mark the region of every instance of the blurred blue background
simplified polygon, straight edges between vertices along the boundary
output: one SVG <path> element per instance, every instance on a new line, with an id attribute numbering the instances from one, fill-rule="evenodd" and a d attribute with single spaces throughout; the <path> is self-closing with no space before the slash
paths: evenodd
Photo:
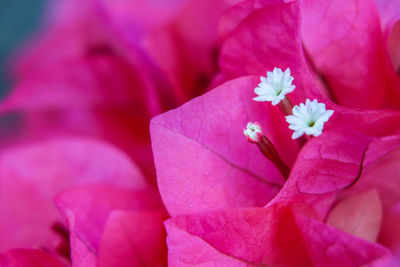
<path id="1" fill-rule="evenodd" d="M 0 97 L 3 97 L 10 88 L 12 81 L 9 79 L 7 62 L 12 52 L 31 36 L 39 25 L 40 20 L 44 7 L 45 0 L 1 0 L 0 3 Z"/>

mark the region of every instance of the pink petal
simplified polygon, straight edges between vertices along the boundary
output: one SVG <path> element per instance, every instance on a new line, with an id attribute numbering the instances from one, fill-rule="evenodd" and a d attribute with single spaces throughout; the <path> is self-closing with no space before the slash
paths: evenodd
<path id="1" fill-rule="evenodd" d="M 161 111 L 159 100 L 152 81 L 157 79 L 151 75 L 156 71 L 150 70 L 144 75 L 141 65 L 136 63 L 141 61 L 127 56 L 127 50 L 116 45 L 114 36 L 110 36 L 100 13 L 95 4 L 91 1 L 54 1 L 50 5 L 54 10 L 41 35 L 35 41 L 30 42 L 25 52 L 16 61 L 17 86 L 0 107 L 1 112 L 16 111 L 23 115 L 22 130 L 24 135 L 29 134 L 29 139 L 34 139 L 57 135 L 81 134 L 99 137 L 111 142 L 130 154 L 149 178 L 154 176 L 154 167 L 151 155 L 148 127 L 150 116 L 157 114 Z M 23 124 L 27 121 L 28 125 Z"/>
<path id="2" fill-rule="evenodd" d="M 383 218 L 381 230 L 378 238 L 378 242 L 387 247 L 396 255 L 400 263 L 400 228 L 398 227 L 400 223 L 400 204 L 398 203 L 390 208 L 386 210 Z"/>
<path id="3" fill-rule="evenodd" d="M 115 41 L 115 36 L 110 35 L 108 26 L 96 1 L 59 1 L 50 5 L 54 10 L 53 19 L 49 20 L 41 35 L 35 41 L 31 42 L 28 48 L 16 61 L 16 74 L 19 80 L 24 80 L 23 84 L 18 87 L 20 93 L 16 92 L 11 103 L 7 104 L 7 109 L 28 105 L 29 101 L 25 95 L 30 94 L 36 96 L 32 101 L 39 100 L 53 107 L 62 101 L 64 107 L 73 100 L 79 105 L 92 105 L 107 104 L 113 106 L 134 106 L 149 117 L 148 111 L 152 116 L 161 111 L 158 97 L 152 81 L 160 79 L 154 75 L 157 71 L 146 65 L 152 63 L 147 60 L 140 60 L 147 56 L 141 51 L 130 51 Z M 148 73 L 142 72 L 142 68 L 147 68 Z M 130 52 L 133 56 L 127 56 Z"/>
<path id="4" fill-rule="evenodd" d="M 246 1 L 228 10 L 222 20 L 221 28 L 225 29 L 224 21 L 238 21 L 237 23 L 231 22 L 230 31 L 226 30 L 229 34 L 223 45 L 221 53 L 220 63 L 223 71 L 233 76 L 253 74 L 265 74 L 265 71 L 274 67 L 278 67 L 282 68 L 291 67 L 293 74 L 298 73 L 292 67 L 303 63 L 301 55 L 296 55 L 300 42 L 297 25 L 298 15 L 298 4 L 286 4 L 281 1 L 263 1 L 257 5 L 252 1 Z M 279 38 L 271 38 L 271 36 L 279 36 Z M 281 2 L 279 5 L 275 2 Z"/>
<path id="5" fill-rule="evenodd" d="M 219 24 L 219 31 L 222 37 L 226 37 L 233 32 L 238 25 L 247 17 L 254 11 L 259 10 L 272 5 L 281 5 L 287 3 L 294 2 L 295 0 L 249 0 L 247 1 L 242 1 L 224 11 Z"/>
<path id="6" fill-rule="evenodd" d="M 383 207 L 383 219 L 380 233 L 378 239 L 379 243 L 384 245 L 391 249 L 394 254 L 399 254 L 400 246 L 398 237 L 400 236 L 397 230 L 397 226 L 400 218 L 398 204 L 400 200 L 399 188 L 400 184 L 400 180 L 397 174 L 400 151 L 400 140 L 398 136 L 391 136 L 376 140 L 370 143 L 366 156 L 362 173 L 358 181 L 352 187 L 345 191 L 341 192 L 340 197 L 343 198 L 350 197 L 369 190 L 376 190 L 379 194 L 380 199 Z"/>
<path id="7" fill-rule="evenodd" d="M 341 131 L 344 133 L 349 132 L 357 132 L 360 134 L 364 134 L 368 136 L 375 136 L 379 137 L 391 135 L 399 134 L 400 129 L 398 126 L 400 122 L 400 112 L 396 111 L 384 110 L 385 111 L 373 109 L 364 110 L 353 108 L 349 108 L 334 104 L 330 100 L 322 98 L 323 102 L 327 104 L 327 109 L 332 109 L 336 111 L 324 128 L 324 133 L 328 130 Z M 316 93 L 315 98 L 321 98 Z"/>
<path id="8" fill-rule="evenodd" d="M 103 139 L 115 145 L 120 149 L 128 154 L 135 162 L 148 179 L 154 177 L 154 165 L 150 146 L 149 125 L 148 118 L 143 117 L 141 113 L 132 109 L 116 109 L 101 108 L 93 110 L 69 110 L 65 111 L 55 110 L 44 110 L 20 114 L 15 121 L 19 130 L 12 141 L 17 144 L 23 142 L 41 139 L 45 139 L 63 136 L 88 136 Z M 11 141 L 8 145 L 12 144 Z"/>
<path id="9" fill-rule="evenodd" d="M 324 194 L 344 188 L 354 182 L 359 178 L 362 168 L 362 164 L 370 141 L 369 137 L 361 135 L 357 133 L 330 132 L 326 131 L 323 138 L 316 138 L 312 140 L 306 145 L 298 156 L 296 164 L 292 170 L 291 177 L 293 176 L 297 181 L 299 191 L 308 194 Z"/>
<path id="10" fill-rule="evenodd" d="M 243 266 L 245 262 L 250 265 L 285 266 L 310 266 L 309 258 L 301 243 L 301 238 L 294 224 L 294 217 L 289 209 L 280 210 L 277 206 L 269 208 L 252 208 L 211 212 L 177 216 L 166 222 L 166 226 L 168 235 L 167 239 L 169 251 L 170 265 L 175 265 L 181 261 L 191 265 L 211 262 L 215 264 L 220 262 L 226 266 L 233 264 L 237 266 Z M 192 250 L 195 244 L 200 246 Z M 202 254 L 197 254 L 198 250 Z"/>
<path id="11" fill-rule="evenodd" d="M 339 202 L 331 211 L 327 220 L 327 224 L 331 225 L 343 231 L 371 242 L 375 242 L 380 231 L 382 218 L 382 206 L 378 194 L 375 189 L 370 191 L 347 198 Z"/>
<path id="12" fill-rule="evenodd" d="M 397 23 L 400 18 L 400 4 L 398 1 L 394 0 L 374 0 L 374 1 L 376 5 L 381 19 L 381 23 L 383 31 L 385 34 L 389 34 L 392 30 L 393 26 Z"/>
<path id="13" fill-rule="evenodd" d="M 248 264 L 240 260 L 224 254 L 222 253 L 204 240 L 189 233 L 183 229 L 175 226 L 174 223 L 169 222 L 165 223 L 168 231 L 167 243 L 168 245 L 168 262 L 170 266 L 194 266 L 202 264 L 206 266 L 230 266 L 235 267 L 244 266 L 248 266 Z"/>
<path id="14" fill-rule="evenodd" d="M 359 134 L 338 132 L 334 131 L 327 131 L 321 136 L 312 139 L 302 148 L 292 169 L 288 180 L 278 194 L 267 206 L 269 206 L 279 203 L 291 206 L 294 211 L 319 220 L 323 220 L 327 215 L 332 206 L 336 196 L 340 190 L 349 186 L 359 178 L 368 145 L 370 141 L 370 137 L 364 136 Z"/>
<path id="15" fill-rule="evenodd" d="M 276 197 L 268 205 L 275 203 L 286 203 L 292 206 L 295 211 L 323 221 L 331 208 L 338 194 L 342 199 L 353 194 L 357 194 L 374 189 L 378 190 L 383 207 L 388 207 L 399 201 L 399 195 L 395 188 L 399 187 L 395 172 L 390 171 L 397 162 L 396 156 L 385 159 L 387 154 L 398 147 L 399 141 L 397 136 L 378 138 L 371 136 L 371 126 L 359 124 L 360 132 L 356 133 L 349 130 L 351 126 L 344 130 L 327 129 L 322 136 L 309 140 L 298 155 L 297 160 L 291 171 L 290 177 Z M 329 122 L 340 129 L 340 120 Z M 365 120 L 376 125 L 383 122 L 371 120 Z M 390 176 L 382 181 L 381 176 Z M 348 113 L 346 119 L 351 119 Z M 362 135 L 361 131 L 368 132 Z M 378 164 L 375 169 L 374 164 Z"/>
<path id="16" fill-rule="evenodd" d="M 89 249 L 97 257 L 102 233 L 108 217 L 111 212 L 116 209 L 123 210 L 156 210 L 162 207 L 158 194 L 150 189 L 138 191 L 109 186 L 96 186 L 78 187 L 67 191 L 59 195 L 56 200 L 57 206 L 66 219 L 75 223 L 71 227 L 70 231 L 74 233 Z"/>
<path id="17" fill-rule="evenodd" d="M 395 70 L 398 72 L 400 71 L 400 51 L 399 47 L 400 43 L 400 22 L 396 23 L 389 37 L 388 42 L 388 50 L 390 57 L 392 63 Z M 400 12 L 400 7 L 399 10 Z"/>
<path id="18" fill-rule="evenodd" d="M 400 153 L 400 140 L 399 136 L 392 136 L 375 140 L 369 144 L 369 148 L 366 154 L 361 175 L 358 181 L 348 190 L 342 192 L 342 196 L 345 197 L 356 194 L 375 189 L 379 192 L 380 199 L 385 210 L 397 204 L 400 200 L 400 194 L 397 189 L 400 185 L 400 180 L 397 174 L 399 168 L 398 164 Z"/>
<path id="19" fill-rule="evenodd" d="M 105 227 L 100 245 L 99 254 L 99 267 L 128 266 L 162 266 L 166 265 L 167 252 L 165 244 L 165 233 L 162 223 L 166 216 L 165 211 L 151 211 L 141 212 L 135 211 L 131 212 L 123 211 L 114 211 L 110 214 Z"/>
<path id="20" fill-rule="evenodd" d="M 98 4 L 104 14 L 111 22 L 113 26 L 124 34 L 126 38 L 137 38 L 144 34 L 147 34 L 148 30 L 171 21 L 177 15 L 185 1 L 181 0 L 163 1 L 159 1 L 155 2 L 135 0 L 131 1 L 123 0 L 118 0 L 114 1 L 110 0 L 100 0 Z"/>
<path id="21" fill-rule="evenodd" d="M 31 139 L 43 138 L 45 136 L 73 134 L 84 134 L 104 138 L 112 142 L 130 154 L 147 175 L 154 168 L 149 147 L 150 143 L 148 129 L 152 106 L 147 100 L 151 99 L 147 92 L 142 80 L 126 60 L 110 51 L 111 55 L 89 56 L 56 64 L 50 68 L 30 76 L 26 75 L 25 79 L 12 92 L 0 108 L 1 112 L 16 111 L 23 113 L 22 127 L 25 135 L 29 134 Z"/>
<path id="22" fill-rule="evenodd" d="M 146 183 L 140 172 L 127 156 L 109 145 L 87 139 L 56 139 L 56 140 L 29 145 L 2 151 L 0 162 L 2 195 L 0 193 L 0 236 L 8 235 L 7 239 L 0 240 L 0 251 L 15 247 L 28 248 L 34 248 L 41 246 L 51 249 L 58 241 L 58 237 L 50 231 L 51 225 L 61 219 L 53 203 L 54 196 L 61 191 L 75 185 L 94 184 L 98 183 L 116 185 L 131 188 L 144 188 Z"/>
<path id="23" fill-rule="evenodd" d="M 310 0 L 304 1 L 301 6 L 302 16 L 302 35 L 306 50 L 309 54 L 315 67 L 326 80 L 333 98 L 337 103 L 348 106 L 367 107 L 378 108 L 387 105 L 398 108 L 399 98 L 398 90 L 399 82 L 387 55 L 385 41 L 380 26 L 380 20 L 374 4 L 372 0 L 361 1 L 353 0 L 337 0 L 333 3 Z"/>
<path id="24" fill-rule="evenodd" d="M 238 266 L 256 265 L 279 266 L 339 266 L 357 266 L 370 263 L 385 262 L 389 255 L 388 251 L 382 247 L 354 237 L 322 223 L 301 215 L 293 214 L 289 208 L 280 206 L 273 206 L 266 208 L 258 208 L 210 212 L 174 217 L 166 223 L 167 228 L 170 264 L 174 265 L 183 262 L 189 265 L 213 262 L 221 262 L 227 265 L 234 263 Z M 195 252 L 191 250 L 197 244 Z M 193 256 L 197 251 L 201 252 Z M 237 264 L 241 261 L 242 265 Z"/>
<path id="25" fill-rule="evenodd" d="M 15 250 L 10 250 L 0 255 L 0 266 L 5 267 L 65 267 L 65 264 L 49 254 L 41 250 L 13 249 Z"/>
<path id="26" fill-rule="evenodd" d="M 227 79 L 245 75 L 265 75 L 265 71 L 271 71 L 275 66 L 284 69 L 290 66 L 296 88 L 289 96 L 296 103 L 299 101 L 304 101 L 304 92 L 315 90 L 315 86 L 305 60 L 302 47 L 299 24 L 299 9 L 297 1 L 290 3 L 284 3 L 284 1 L 273 0 L 269 1 L 245 1 L 228 10 L 223 17 L 221 27 L 227 36 L 222 46 L 220 58 L 220 66 Z"/>
<path id="27" fill-rule="evenodd" d="M 109 51 L 104 52 L 102 55 L 90 54 L 77 59 L 69 58 L 66 62 L 56 63 L 42 71 L 38 71 L 33 75 L 25 75 L 23 80 L 17 84 L 17 86 L 2 104 L 1 111 L 20 110 L 26 111 L 35 110 L 49 110 L 53 109 L 68 110 L 92 109 L 102 107 L 119 109 L 123 108 L 134 107 L 142 112 L 142 116 L 149 118 L 150 114 L 149 105 L 146 104 L 149 97 L 146 93 L 146 89 L 141 78 L 131 64 L 113 52 L 109 46 Z M 134 92 L 132 88 L 136 89 Z"/>
<path id="28" fill-rule="evenodd" d="M 189 102 L 178 109 L 163 114 L 153 119 L 151 124 L 152 144 L 154 153 L 160 191 L 169 212 L 174 215 L 183 213 L 230 207 L 265 205 L 278 191 L 282 182 L 282 176 L 273 164 L 263 157 L 256 146 L 249 143 L 243 135 L 243 129 L 249 121 L 259 121 L 264 128 L 264 132 L 276 146 L 284 160 L 291 164 L 297 152 L 297 145 L 290 137 L 290 133 L 279 110 L 264 103 L 258 103 L 252 100 L 254 89 L 257 83 L 257 78 L 247 77 L 229 82 L 210 92 Z"/>
<path id="29" fill-rule="evenodd" d="M 97 267 L 97 257 L 95 252 L 81 239 L 76 230 L 76 219 L 72 211 L 66 211 L 65 214 L 68 223 L 69 233 L 69 242 L 71 251 L 70 256 L 72 263 L 73 267 Z"/>
<path id="30" fill-rule="evenodd" d="M 314 265 L 325 266 L 358 266 L 362 265 L 377 266 L 387 266 L 390 259 L 390 254 L 387 249 L 374 243 L 370 243 L 363 240 L 342 232 L 330 226 L 301 215 L 296 215 L 296 219 L 298 227 L 301 233 L 303 242 L 309 256 Z"/>
<path id="31" fill-rule="evenodd" d="M 112 31 L 121 42 L 131 48 L 129 52 L 131 56 L 136 49 L 146 54 L 139 59 L 140 62 L 146 62 L 154 68 L 161 70 L 163 77 L 170 87 L 160 86 L 156 89 L 161 96 L 159 100 L 172 99 L 179 102 L 183 102 L 203 92 L 216 69 L 215 51 L 218 47 L 217 23 L 222 10 L 238 0 L 222 1 L 207 0 L 201 1 L 189 0 L 159 1 L 155 3 L 143 1 L 128 1 L 122 0 L 116 1 L 102 0 L 100 5 Z M 207 13 L 207 20 L 202 19 Z"/>
<path id="32" fill-rule="evenodd" d="M 378 9 L 381 20 L 381 24 L 382 30 L 384 34 L 385 40 L 388 40 L 388 48 L 390 57 L 393 65 L 396 71 L 399 71 L 400 67 L 400 51 L 399 47 L 400 41 L 400 3 L 395 0 L 375 0 L 375 3 Z"/>

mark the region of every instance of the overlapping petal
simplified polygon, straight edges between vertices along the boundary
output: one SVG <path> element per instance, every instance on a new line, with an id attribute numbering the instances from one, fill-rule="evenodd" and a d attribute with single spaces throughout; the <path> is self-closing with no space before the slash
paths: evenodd
<path id="1" fill-rule="evenodd" d="M 320 222 L 292 212 L 289 208 L 274 206 L 266 208 L 260 208 L 220 211 L 188 215 L 177 216 L 167 222 L 167 230 L 169 234 L 168 243 L 170 249 L 169 256 L 169 265 L 194 265 L 202 263 L 211 263 L 215 264 L 221 262 L 235 266 L 256 266 L 260 265 L 301 266 L 319 265 L 324 266 L 336 266 L 340 264 L 346 266 L 354 266 L 376 262 L 384 262 L 388 260 L 389 253 L 384 247 L 361 240 Z M 208 251 L 192 256 L 191 246 L 187 244 L 199 244 L 200 251 Z"/>
<path id="2" fill-rule="evenodd" d="M 166 218 L 166 214 L 164 210 L 157 210 L 153 211 L 146 211 L 142 212 L 132 211 L 115 211 L 110 215 L 105 228 L 100 246 L 99 255 L 99 266 L 109 267 L 118 266 L 162 266 L 166 265 L 167 255 L 167 248 L 165 242 L 165 235 L 162 223 Z"/>
<path id="3" fill-rule="evenodd" d="M 1 151 L 0 163 L 1 168 L 0 177 L 1 186 L 0 203 L 1 216 L 0 221 L 0 234 L 8 238 L 1 238 L 0 247 L 1 251 L 14 248 L 35 248 L 42 246 L 52 251 L 58 244 L 60 239 L 52 229 L 53 225 L 62 221 L 53 203 L 55 195 L 69 187 L 74 186 L 92 184 L 100 184 L 120 186 L 127 188 L 146 188 L 146 181 L 138 169 L 127 156 L 109 145 L 99 142 L 86 139 L 58 139 Z"/>
<path id="4" fill-rule="evenodd" d="M 165 259 L 161 253 L 165 248 L 163 244 L 162 220 L 166 216 L 158 194 L 153 189 L 135 190 L 102 185 L 96 186 L 77 187 L 64 192 L 57 196 L 56 202 L 57 206 L 69 224 L 71 243 L 72 261 L 77 266 L 109 266 L 116 261 L 120 261 L 122 266 L 139 266 L 145 262 L 162 263 Z M 159 255 L 152 258 L 148 255 Z"/>

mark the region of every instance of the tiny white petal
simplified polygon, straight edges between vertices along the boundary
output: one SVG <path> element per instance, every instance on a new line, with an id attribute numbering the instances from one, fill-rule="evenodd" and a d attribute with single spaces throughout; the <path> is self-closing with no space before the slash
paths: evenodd
<path id="1" fill-rule="evenodd" d="M 248 141 L 255 143 L 259 142 L 261 137 L 263 134 L 261 126 L 258 122 L 251 123 L 253 122 L 248 122 L 246 129 L 243 129 L 243 134 L 247 137 Z"/>
<path id="2" fill-rule="evenodd" d="M 304 131 L 295 131 L 292 135 L 292 139 L 296 139 L 300 137 L 304 134 Z"/>
<path id="3" fill-rule="evenodd" d="M 266 101 L 265 97 L 263 96 L 259 96 L 252 99 L 255 101 L 263 102 Z"/>
<path id="4" fill-rule="evenodd" d="M 313 128 L 314 127 L 306 127 L 308 128 L 304 128 L 304 132 L 308 135 L 311 135 L 318 134 L 318 130 Z"/>
<path id="5" fill-rule="evenodd" d="M 333 110 L 326 110 L 325 104 L 319 103 L 315 98 L 312 102 L 307 98 L 305 104 L 301 103 L 300 105 L 293 107 L 292 112 L 293 115 L 285 116 L 286 120 L 289 124 L 289 128 L 295 131 L 292 136 L 293 139 L 296 139 L 303 135 L 304 133 L 308 135 L 318 136 L 322 134 L 324 123 L 327 122 L 334 112 Z"/>
<path id="6" fill-rule="evenodd" d="M 268 101 L 269 97 L 270 96 L 260 96 L 253 98 L 254 101 L 258 101 L 261 102 L 270 101 L 269 99 Z"/>
<path id="7" fill-rule="evenodd" d="M 263 76 L 260 76 L 260 80 L 261 84 L 263 83 L 267 83 L 267 78 Z"/>
<path id="8" fill-rule="evenodd" d="M 268 71 L 266 77 L 262 76 L 260 78 L 261 83 L 256 87 L 254 91 L 258 96 L 252 99 L 258 101 L 271 101 L 272 105 L 276 105 L 280 103 L 285 97 L 285 95 L 293 91 L 295 87 L 292 83 L 294 78 L 290 74 L 290 70 L 288 67 L 284 72 L 279 68 L 275 68 L 272 72 Z"/>

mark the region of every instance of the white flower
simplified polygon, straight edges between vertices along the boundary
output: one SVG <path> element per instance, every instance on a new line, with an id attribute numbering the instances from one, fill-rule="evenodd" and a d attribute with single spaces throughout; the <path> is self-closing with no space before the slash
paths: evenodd
<path id="1" fill-rule="evenodd" d="M 261 83 L 256 87 L 254 91 L 258 96 L 252 99 L 254 100 L 263 102 L 267 101 L 271 101 L 272 105 L 276 105 L 280 103 L 280 101 L 284 99 L 286 94 L 291 92 L 296 88 L 292 84 L 293 78 L 290 74 L 290 70 L 288 67 L 284 72 L 279 68 L 274 68 L 273 72 L 267 72 L 267 77 L 260 76 Z"/>
<path id="2" fill-rule="evenodd" d="M 326 104 L 320 103 L 319 104 L 315 98 L 312 102 L 308 99 L 307 99 L 305 104 L 301 103 L 299 106 L 295 106 L 292 110 L 293 115 L 286 116 L 286 121 L 290 124 L 289 128 L 295 131 L 292 136 L 292 139 L 297 139 L 305 133 L 308 135 L 318 136 L 322 134 L 323 127 L 325 122 L 327 122 L 334 112 L 333 110 L 326 110 L 325 105 Z"/>
<path id="3" fill-rule="evenodd" d="M 243 129 L 243 134 L 246 136 L 247 140 L 253 143 L 255 143 L 259 142 L 263 135 L 262 129 L 260 124 L 257 122 L 251 123 L 253 122 L 248 122 L 247 127 L 246 129 Z"/>

